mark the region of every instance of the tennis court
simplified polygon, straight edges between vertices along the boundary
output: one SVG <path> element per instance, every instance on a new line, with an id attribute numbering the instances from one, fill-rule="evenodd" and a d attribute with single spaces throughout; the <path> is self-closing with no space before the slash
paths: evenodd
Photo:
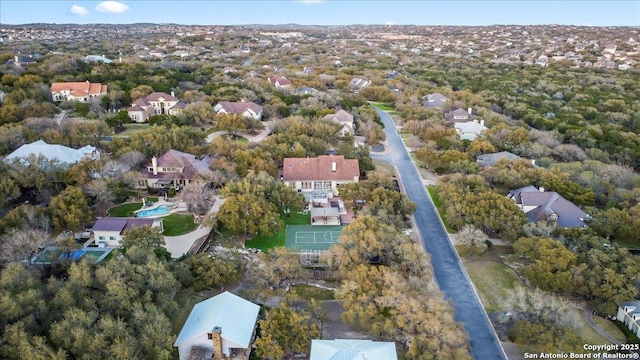
<path id="1" fill-rule="evenodd" d="M 326 250 L 332 245 L 338 242 L 338 239 L 342 230 L 342 226 L 297 225 L 287 225 L 286 232 L 285 243 L 286 247 L 292 250 L 297 251 L 318 250 L 322 251 Z"/>

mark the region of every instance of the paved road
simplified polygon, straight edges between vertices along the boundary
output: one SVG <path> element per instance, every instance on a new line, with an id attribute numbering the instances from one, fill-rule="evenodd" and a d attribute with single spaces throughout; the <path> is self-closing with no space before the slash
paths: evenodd
<path id="1" fill-rule="evenodd" d="M 401 182 L 409 198 L 417 204 L 417 209 L 414 215 L 415 221 L 422 238 L 423 244 L 426 250 L 431 256 L 432 264 L 436 281 L 448 300 L 453 304 L 455 310 L 454 314 L 457 321 L 463 323 L 470 340 L 472 357 L 479 360 L 500 359 L 507 359 L 488 317 L 484 310 L 458 255 L 452 245 L 433 204 L 426 190 L 423 182 L 396 129 L 395 125 L 389 115 L 377 109 L 384 124 L 388 144 L 391 150 L 388 154 L 381 155 L 371 154 L 372 158 L 392 163 L 397 168 Z"/>

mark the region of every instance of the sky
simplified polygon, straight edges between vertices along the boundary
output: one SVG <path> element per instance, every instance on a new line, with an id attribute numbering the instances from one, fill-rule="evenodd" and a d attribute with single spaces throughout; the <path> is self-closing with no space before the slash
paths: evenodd
<path id="1" fill-rule="evenodd" d="M 613 1 L 599 0 L 548 1 L 544 0 L 531 1 L 515 0 L 487 1 L 481 0 L 459 1 L 454 0 L 444 1 L 413 0 L 409 1 L 375 0 L 264 0 L 257 1 L 231 0 L 184 0 L 165 1 L 143 0 L 93 1 L 80 0 L 72 1 L 54 0 L 44 1 L 22 0 L 0 0 L 0 24 L 52 23 L 63 24 L 69 23 L 88 24 L 94 23 L 125 24 L 144 22 L 207 25 L 278 24 L 293 23 L 305 25 L 393 24 L 436 25 L 483 25 L 506 24 L 529 25 L 552 24 L 588 26 L 640 26 L 640 0 Z"/>

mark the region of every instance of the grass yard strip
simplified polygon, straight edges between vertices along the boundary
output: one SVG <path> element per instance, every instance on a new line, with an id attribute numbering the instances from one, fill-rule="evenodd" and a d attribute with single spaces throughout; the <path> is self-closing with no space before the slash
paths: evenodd
<path id="1" fill-rule="evenodd" d="M 196 225 L 194 222 L 194 216 L 191 214 L 187 215 L 171 214 L 163 218 L 163 223 L 165 230 L 162 235 L 169 236 L 176 236 L 185 234 L 190 232 L 196 229 Z"/>
<path id="2" fill-rule="evenodd" d="M 134 216 L 133 212 L 142 208 L 142 202 L 136 202 L 134 203 L 127 203 L 110 208 L 107 212 L 110 217 L 132 217 Z"/>
<path id="3" fill-rule="evenodd" d="M 512 269 L 505 265 L 498 262 L 490 261 L 477 260 L 475 261 L 465 261 L 464 265 L 481 299 L 485 309 L 488 313 L 511 310 L 503 308 L 502 301 L 509 293 L 519 288 L 524 288 L 524 285 Z"/>
<path id="4" fill-rule="evenodd" d="M 310 224 L 310 213 L 305 214 L 301 214 L 294 212 L 288 215 L 282 214 L 280 215 L 280 219 L 283 225 L 274 235 L 259 234 L 252 239 L 247 241 L 245 244 L 246 247 L 259 249 L 263 251 L 267 251 L 272 248 L 285 246 L 286 226 L 289 225 L 306 225 Z"/>
<path id="5" fill-rule="evenodd" d="M 439 214 L 446 229 L 450 233 L 454 233 L 457 231 L 453 227 L 449 225 L 446 215 L 442 206 L 442 202 L 436 192 L 436 188 L 433 186 L 427 186 L 427 189 L 432 200 Z"/>
<path id="6" fill-rule="evenodd" d="M 393 112 L 395 111 L 395 107 L 387 105 L 387 104 L 376 102 L 371 102 L 372 105 L 377 108 L 386 112 Z"/>
<path id="7" fill-rule="evenodd" d="M 304 284 L 299 284 L 291 286 L 291 292 L 295 293 L 300 299 L 308 300 L 312 299 L 319 300 L 334 300 L 334 291 L 313 286 Z"/>

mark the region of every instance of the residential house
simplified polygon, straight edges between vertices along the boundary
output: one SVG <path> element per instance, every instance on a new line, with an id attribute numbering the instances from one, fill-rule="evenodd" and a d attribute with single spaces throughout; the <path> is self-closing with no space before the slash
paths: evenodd
<path id="1" fill-rule="evenodd" d="M 30 65 L 37 63 L 37 60 L 42 56 L 36 55 L 38 56 L 28 55 L 30 56 L 15 55 L 13 59 L 8 60 L 6 64 L 9 66 L 13 66 L 20 70 L 27 70 Z"/>
<path id="2" fill-rule="evenodd" d="M 363 359 L 370 360 L 397 360 L 396 346 L 394 342 L 383 342 L 361 339 L 347 339 L 323 340 L 313 339 L 311 345 L 309 360 L 359 360 Z"/>
<path id="3" fill-rule="evenodd" d="M 339 123 L 342 127 L 340 130 L 340 134 L 343 138 L 347 134 L 355 135 L 355 131 L 354 116 L 348 112 L 340 108 L 336 113 L 327 115 L 322 118 L 324 120 L 328 120 L 333 121 Z"/>
<path id="4" fill-rule="evenodd" d="M 269 76 L 268 80 L 274 87 L 282 89 L 291 89 L 292 87 L 292 83 L 290 80 L 283 76 L 279 75 L 274 75 L 270 77 Z"/>
<path id="5" fill-rule="evenodd" d="M 627 301 L 620 304 L 618 308 L 616 319 L 621 322 L 634 334 L 640 338 L 640 301 Z"/>
<path id="6" fill-rule="evenodd" d="M 134 121 L 140 123 L 148 121 L 151 116 L 158 115 L 179 115 L 186 106 L 186 104 L 175 97 L 173 90 L 171 95 L 161 92 L 155 92 L 143 98 L 138 99 L 132 103 L 131 107 L 127 111 L 130 118 Z"/>
<path id="7" fill-rule="evenodd" d="M 83 82 L 55 82 L 51 84 L 50 90 L 53 101 L 70 101 L 87 102 L 101 97 L 107 95 L 107 85 L 103 85 L 100 83 L 91 83 L 88 81 Z"/>
<path id="8" fill-rule="evenodd" d="M 296 89 L 295 88 L 294 94 L 299 96 L 308 95 L 316 96 L 320 94 L 320 91 L 311 87 L 304 86 Z"/>
<path id="9" fill-rule="evenodd" d="M 163 218 L 130 218 L 104 217 L 96 221 L 92 228 L 95 244 L 101 247 L 117 247 L 121 246 L 121 242 L 124 232 L 135 227 L 146 226 L 158 229 L 160 232 L 164 231 L 163 222 Z"/>
<path id="10" fill-rule="evenodd" d="M 443 108 L 450 102 L 450 99 L 440 93 L 431 93 L 433 94 L 429 94 L 422 97 L 422 104 L 424 107 L 428 107 Z"/>
<path id="11" fill-rule="evenodd" d="M 214 110 L 218 114 L 226 114 L 241 115 L 244 117 L 252 118 L 257 120 L 261 119 L 263 114 L 263 110 L 261 106 L 252 102 L 248 102 L 242 101 L 236 102 L 222 101 L 215 105 Z"/>
<path id="12" fill-rule="evenodd" d="M 544 191 L 544 188 L 537 188 L 533 186 L 528 186 L 523 188 L 511 190 L 507 196 L 508 198 L 512 199 L 525 214 L 529 222 L 547 221 L 552 222 L 563 228 L 586 228 L 585 220 L 589 218 L 588 214 L 571 202 L 555 192 Z"/>
<path id="13" fill-rule="evenodd" d="M 92 159 L 96 160 L 100 158 L 100 153 L 95 147 L 88 145 L 79 149 L 75 149 L 61 145 L 55 144 L 49 144 L 42 140 L 39 140 L 31 143 L 22 145 L 3 159 L 8 162 L 18 159 L 21 163 L 26 165 L 30 156 L 42 157 L 50 161 L 55 161 L 67 165 L 72 165 L 84 159 Z"/>
<path id="14" fill-rule="evenodd" d="M 495 166 L 499 161 L 504 159 L 508 161 L 513 161 L 522 159 L 521 157 L 512 153 L 505 151 L 502 152 L 485 154 L 478 155 L 476 158 L 476 163 L 481 167 Z M 533 159 L 531 163 L 534 163 Z"/>
<path id="15" fill-rule="evenodd" d="M 472 141 L 476 138 L 483 132 L 488 129 L 484 124 L 484 120 L 477 121 L 476 119 L 472 121 L 464 122 L 455 122 L 454 127 L 457 133 L 462 140 L 468 140 Z"/>
<path id="16" fill-rule="evenodd" d="M 360 90 L 370 85 L 371 85 L 371 81 L 361 78 L 355 77 L 357 78 L 353 78 L 350 82 L 350 87 L 351 87 L 357 90 Z"/>
<path id="17" fill-rule="evenodd" d="M 210 359 L 214 360 L 233 359 L 248 359 L 251 351 L 254 338 L 257 319 L 260 308 L 259 306 L 227 291 L 218 295 L 198 303 L 194 307 L 182 328 L 173 346 L 178 348 L 179 360 L 192 359 Z"/>
<path id="18" fill-rule="evenodd" d="M 107 58 L 102 55 L 88 55 L 82 58 L 85 63 L 94 63 L 101 62 L 107 64 L 112 63 L 113 61 Z"/>
<path id="19" fill-rule="evenodd" d="M 209 155 L 198 157 L 194 155 L 171 149 L 159 157 L 152 157 L 151 163 L 146 166 L 140 173 L 137 183 L 137 188 L 167 189 L 171 187 L 178 189 L 194 181 L 206 184 L 213 174 L 209 167 L 211 160 Z"/>
<path id="20" fill-rule="evenodd" d="M 472 114 L 472 110 L 470 107 L 467 112 L 463 109 L 459 108 L 452 111 L 450 111 L 444 114 L 444 116 L 447 121 L 451 123 L 462 122 L 466 122 L 474 119 L 476 117 Z"/>
<path id="21" fill-rule="evenodd" d="M 330 199 L 337 195 L 339 186 L 343 184 L 358 182 L 360 174 L 359 164 L 357 159 L 345 159 L 343 155 L 322 155 L 314 158 L 285 158 L 283 161 L 283 168 L 282 179 L 285 185 L 291 187 L 304 195 L 309 199 L 316 198 L 316 197 Z"/>

